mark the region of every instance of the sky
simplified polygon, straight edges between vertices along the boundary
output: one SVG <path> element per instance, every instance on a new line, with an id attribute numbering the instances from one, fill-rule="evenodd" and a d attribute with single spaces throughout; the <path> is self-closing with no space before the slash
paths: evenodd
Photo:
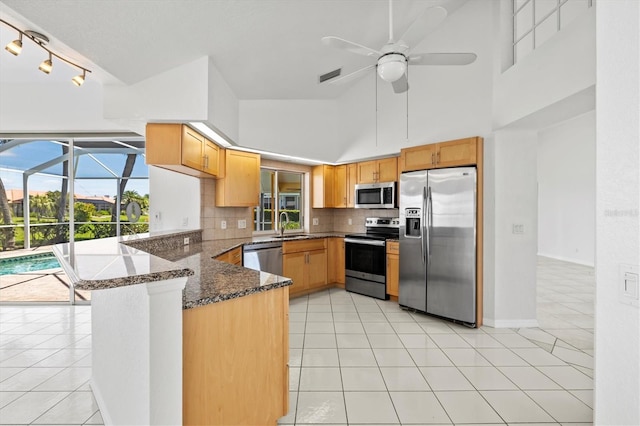
<path id="1" fill-rule="evenodd" d="M 17 146 L 0 153 L 0 176 L 6 189 L 22 189 L 22 172 L 30 169 L 62 155 L 62 149 L 60 145 L 49 141 L 38 141 Z M 85 177 L 106 177 L 112 175 L 88 155 L 81 155 L 78 164 L 75 183 L 75 193 L 80 195 L 97 196 L 106 195 L 114 197 L 117 191 L 117 179 L 78 179 Z M 62 170 L 62 162 L 42 171 L 47 174 L 33 175 L 29 178 L 29 189 L 39 191 L 60 191 Z M 126 154 L 93 154 L 96 159 L 117 174 L 121 174 L 126 160 Z M 130 179 L 125 190 L 134 190 L 143 195 L 149 193 L 148 179 Z M 144 158 L 138 156 L 132 173 L 132 177 L 148 177 L 148 168 L 144 162 Z"/>

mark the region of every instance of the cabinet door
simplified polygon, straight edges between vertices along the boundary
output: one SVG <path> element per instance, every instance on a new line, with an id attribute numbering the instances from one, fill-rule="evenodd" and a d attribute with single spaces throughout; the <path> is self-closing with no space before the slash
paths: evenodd
<path id="1" fill-rule="evenodd" d="M 327 257 L 326 250 L 318 250 L 314 251 L 306 252 L 307 258 L 307 270 L 308 288 L 315 288 L 323 286 L 327 284 Z"/>
<path id="2" fill-rule="evenodd" d="M 224 153 L 225 155 L 225 177 L 221 179 L 216 179 L 216 206 L 223 207 L 252 207 L 257 205 L 259 201 L 260 181 L 260 156 L 257 154 L 226 149 Z"/>
<path id="3" fill-rule="evenodd" d="M 189 167 L 203 171 L 203 156 L 202 154 L 203 150 L 204 138 L 196 132 L 184 125 L 182 127 L 182 144 L 181 148 L 182 152 L 182 164 Z"/>
<path id="4" fill-rule="evenodd" d="M 347 183 L 347 166 L 345 165 L 335 166 L 334 173 L 334 202 L 333 207 L 338 208 L 345 208 L 347 205 L 347 197 L 346 193 Z"/>
<path id="5" fill-rule="evenodd" d="M 206 139 L 205 138 L 203 148 L 203 171 L 217 177 L 219 170 L 219 160 L 220 148 L 216 144 Z"/>
<path id="6" fill-rule="evenodd" d="M 354 208 L 355 204 L 355 185 L 357 182 L 357 164 L 347 164 L 347 175 L 346 177 L 347 181 L 346 185 L 347 207 L 350 208 Z"/>
<path id="7" fill-rule="evenodd" d="M 298 253 L 283 254 L 283 276 L 293 279 L 293 283 L 289 288 L 291 294 L 302 292 L 308 288 L 306 281 L 305 283 L 306 261 L 307 257 L 305 252 L 296 252 Z"/>
<path id="8" fill-rule="evenodd" d="M 377 172 L 377 161 L 369 161 L 357 163 L 357 175 L 358 183 L 372 183 L 376 182 Z"/>
<path id="9" fill-rule="evenodd" d="M 398 172 L 398 161 L 396 156 L 391 158 L 378 160 L 378 169 L 377 182 L 392 182 L 397 180 Z"/>
<path id="10" fill-rule="evenodd" d="M 334 179 L 335 167 L 328 165 L 321 165 L 312 167 L 312 208 L 327 208 L 334 207 Z"/>
<path id="11" fill-rule="evenodd" d="M 447 167 L 468 165 L 472 165 L 476 164 L 476 138 L 476 137 L 463 139 L 440 143 L 438 144 L 437 161 L 437 167 Z"/>
<path id="12" fill-rule="evenodd" d="M 400 162 L 403 167 L 402 172 L 434 168 L 436 163 L 436 153 L 437 149 L 436 144 L 433 144 L 401 149 L 401 158 Z"/>
<path id="13" fill-rule="evenodd" d="M 327 266 L 328 274 L 327 283 L 334 283 L 345 284 L 345 263 L 344 240 L 343 238 L 328 238 L 327 251 Z"/>

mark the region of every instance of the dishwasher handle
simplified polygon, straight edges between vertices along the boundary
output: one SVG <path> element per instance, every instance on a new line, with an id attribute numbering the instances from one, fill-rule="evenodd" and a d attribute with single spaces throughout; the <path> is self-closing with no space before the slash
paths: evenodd
<path id="1" fill-rule="evenodd" d="M 260 243 L 255 243 L 245 244 L 243 248 L 244 252 L 251 251 L 256 251 L 265 249 L 282 248 L 282 242 L 258 242 Z"/>

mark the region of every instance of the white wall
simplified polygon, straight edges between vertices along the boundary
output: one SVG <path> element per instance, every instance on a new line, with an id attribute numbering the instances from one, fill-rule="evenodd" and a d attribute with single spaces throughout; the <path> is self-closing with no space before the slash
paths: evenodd
<path id="1" fill-rule="evenodd" d="M 210 57 L 208 63 L 208 96 L 207 121 L 233 141 L 239 141 L 239 102 L 236 96 L 213 63 Z"/>
<path id="2" fill-rule="evenodd" d="M 640 259 L 640 3 L 635 0 L 596 2 L 597 14 L 597 86 L 596 127 L 597 131 L 596 186 L 596 242 L 595 383 L 595 424 L 640 425 L 640 308 L 620 302 L 618 293 L 621 281 L 619 269 L 622 264 L 640 265 Z"/>
<path id="3" fill-rule="evenodd" d="M 43 133 L 88 132 L 110 131 L 121 132 L 130 130 L 103 118 L 103 86 L 87 77 L 85 84 L 79 88 L 67 81 L 63 82 L 24 83 L 18 82 L 0 82 L 0 132 L 7 133 Z"/>
<path id="4" fill-rule="evenodd" d="M 595 84 L 595 9 L 591 8 L 541 46 L 536 49 L 522 60 L 502 73 L 499 64 L 500 60 L 496 59 L 496 76 L 495 80 L 493 122 L 494 128 L 501 128 L 584 90 Z M 504 45 L 499 46 L 504 49 Z"/>
<path id="5" fill-rule="evenodd" d="M 595 242 L 595 110 L 553 127 L 539 131 L 538 139 L 538 254 L 562 260 L 594 266 Z"/>
<path id="6" fill-rule="evenodd" d="M 501 130 L 496 132 L 492 138 L 486 141 L 485 158 L 488 171 L 485 183 L 485 222 L 488 226 L 485 232 L 485 265 L 484 324 L 494 327 L 536 327 L 536 285 L 537 215 L 536 176 L 537 136 L 535 131 Z M 522 225 L 524 231 L 521 235 L 514 233 L 513 225 Z"/>
<path id="7" fill-rule="evenodd" d="M 201 209 L 201 198 L 200 179 L 149 165 L 149 179 L 150 231 L 186 229 L 199 229 L 201 225 L 200 221 Z"/>

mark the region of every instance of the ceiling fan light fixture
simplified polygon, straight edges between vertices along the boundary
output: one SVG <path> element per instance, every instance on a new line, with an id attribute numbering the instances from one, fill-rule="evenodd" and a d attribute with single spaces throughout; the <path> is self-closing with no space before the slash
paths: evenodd
<path id="1" fill-rule="evenodd" d="M 5 50 L 6 50 L 15 56 L 17 56 L 21 53 L 22 47 L 22 33 L 19 33 L 19 38 L 13 41 L 6 45 Z"/>
<path id="2" fill-rule="evenodd" d="M 49 58 L 45 60 L 40 64 L 39 69 L 40 70 L 46 74 L 50 74 L 52 70 L 53 65 L 52 62 L 52 56 L 53 55 L 49 54 Z"/>
<path id="3" fill-rule="evenodd" d="M 407 66 L 407 60 L 405 56 L 399 53 L 390 53 L 382 56 L 378 61 L 377 71 L 379 76 L 384 80 L 391 83 L 396 81 L 402 77 L 405 74 Z"/>

